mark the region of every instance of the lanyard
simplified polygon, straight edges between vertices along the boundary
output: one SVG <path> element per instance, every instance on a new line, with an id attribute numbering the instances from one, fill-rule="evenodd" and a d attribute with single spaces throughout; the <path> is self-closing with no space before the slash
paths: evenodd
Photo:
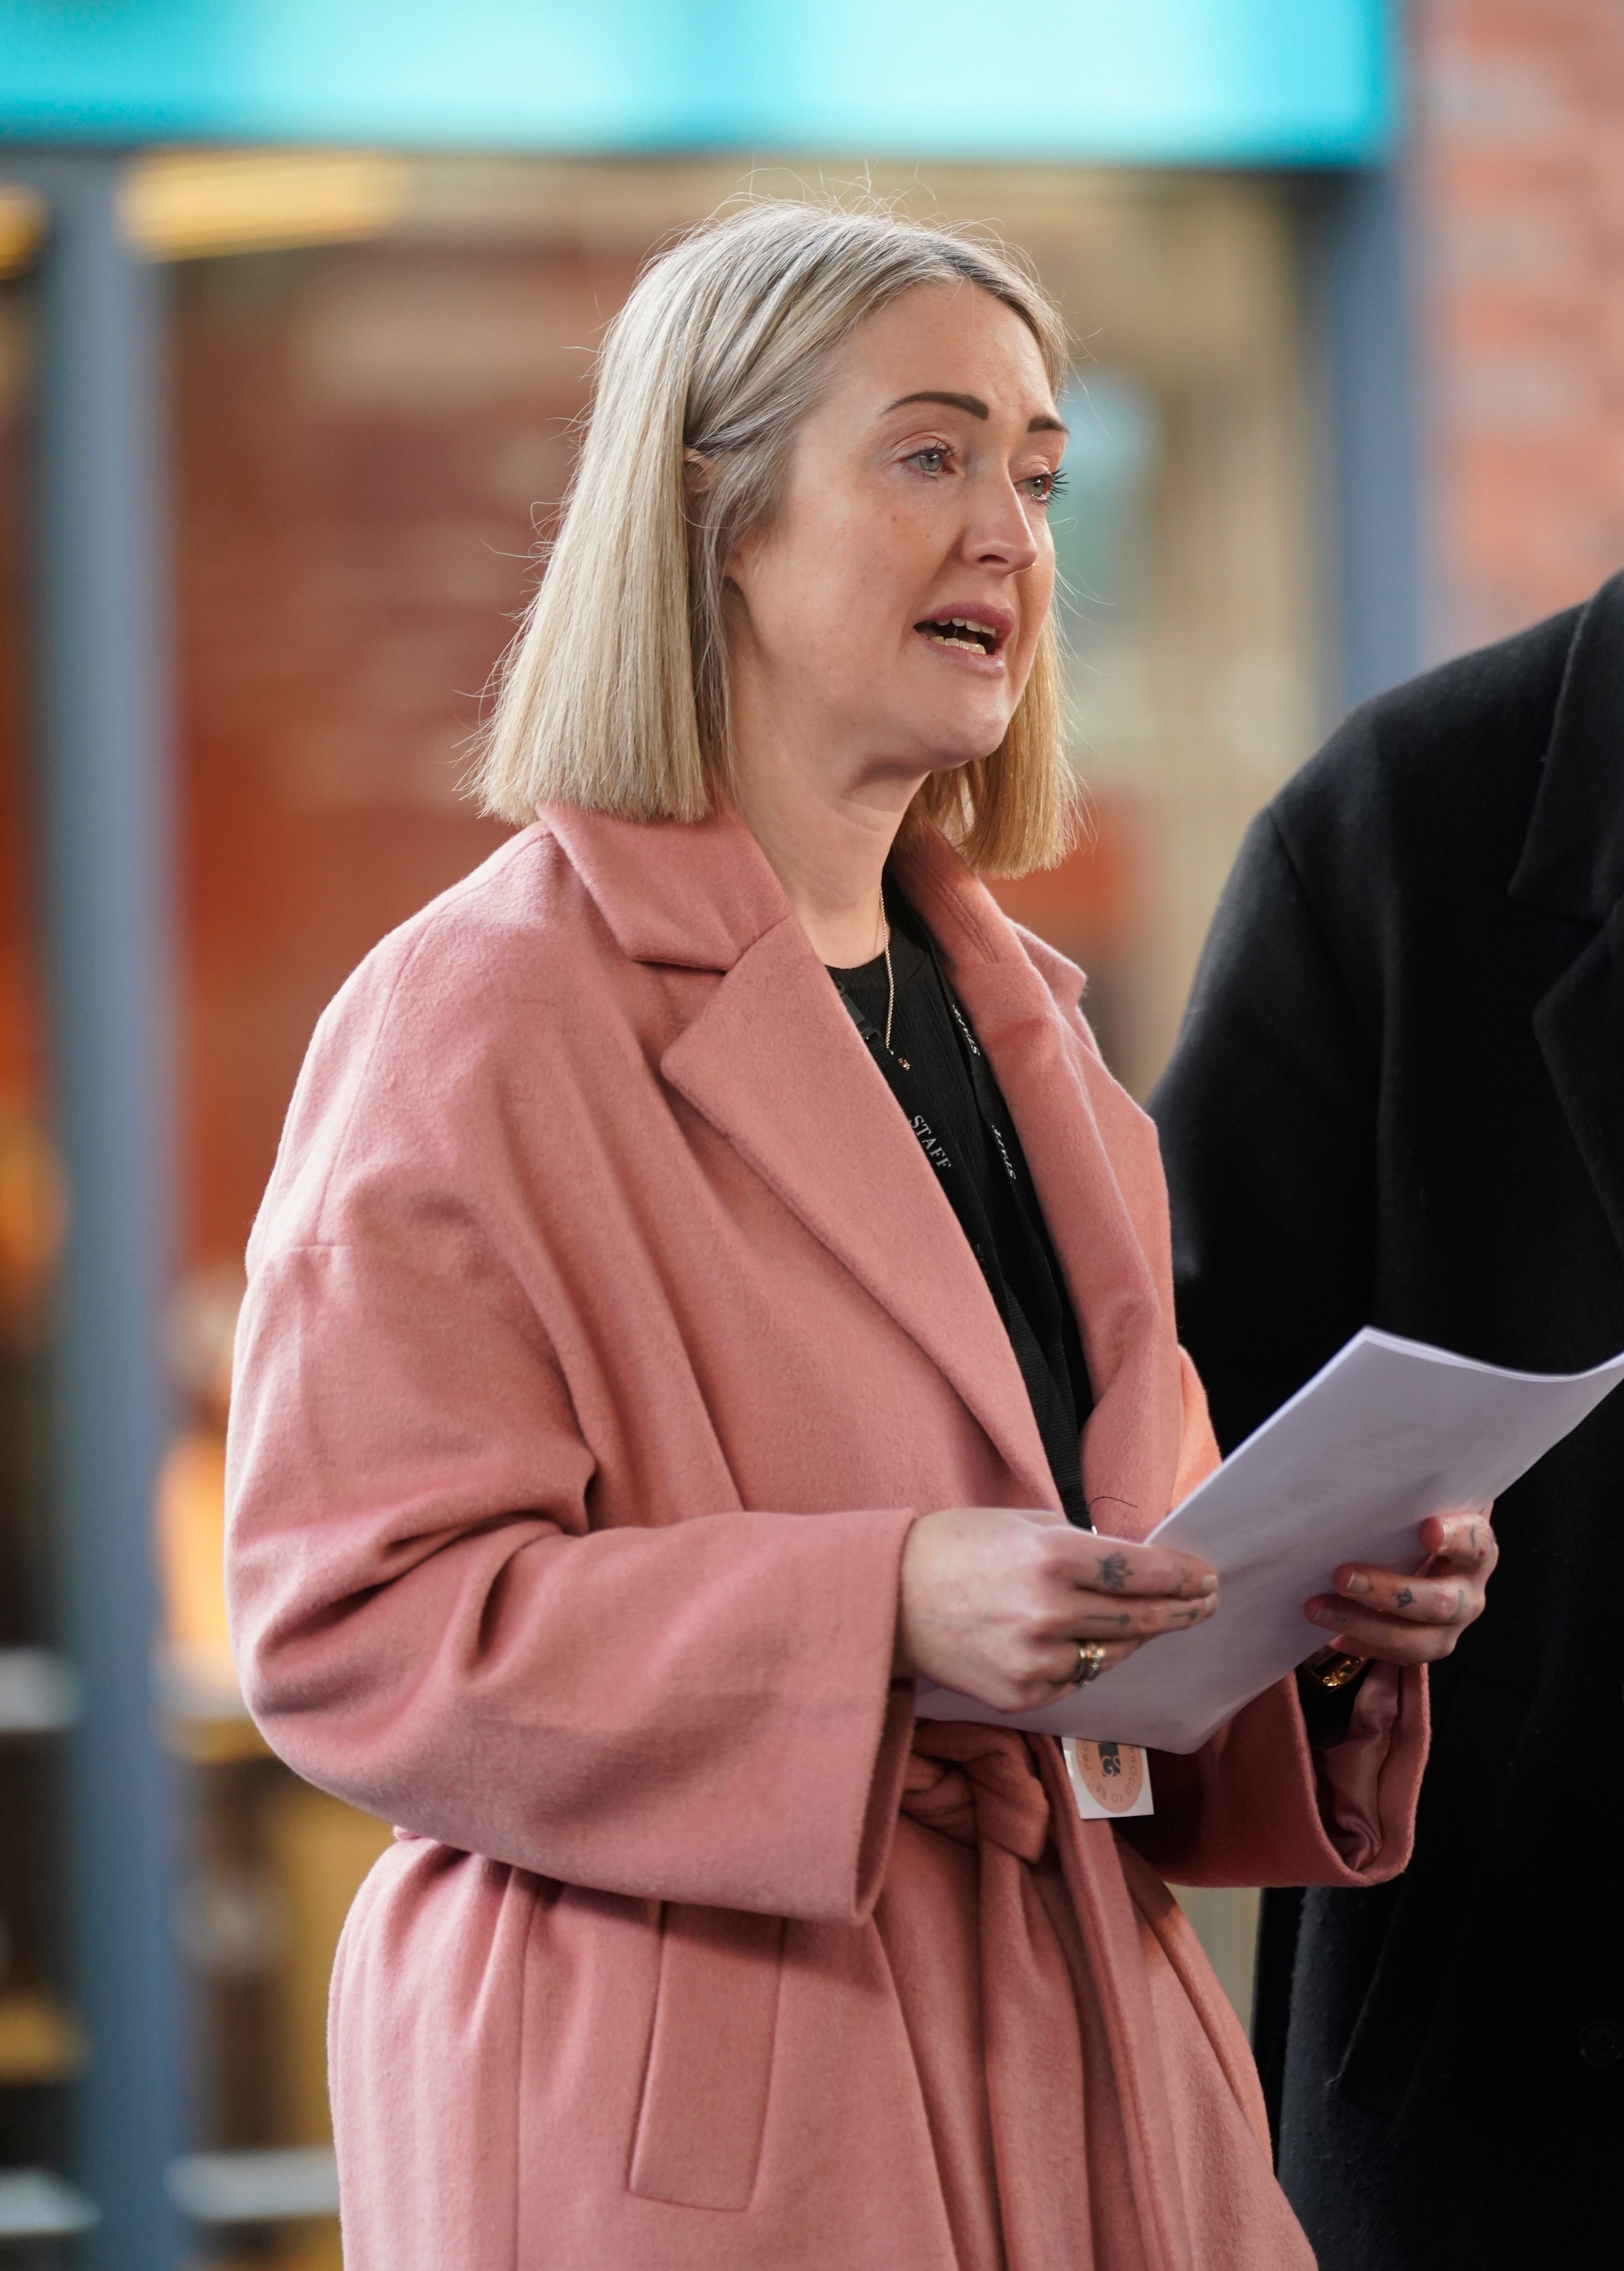
<path id="1" fill-rule="evenodd" d="M 934 942 L 924 941 L 952 1022 L 980 1121 L 1007 1182 L 1006 1218 L 1026 1252 L 1028 1288 L 1036 1292 L 1040 1314 L 1031 1317 L 1005 1276 L 997 1239 L 972 1173 L 953 1162 L 935 1126 L 917 1080 L 889 1050 L 876 1027 L 837 979 L 837 991 L 934 1170 L 974 1254 L 1010 1339 L 1026 1387 L 1054 1485 L 1067 1518 L 1076 1527 L 1091 1528 L 1081 1480 L 1078 1418 L 1065 1352 L 1062 1288 L 1056 1285 L 1047 1245 L 1030 1218 L 1029 1205 L 1005 1131 L 1003 1106 L 983 1054 L 940 967 Z"/>

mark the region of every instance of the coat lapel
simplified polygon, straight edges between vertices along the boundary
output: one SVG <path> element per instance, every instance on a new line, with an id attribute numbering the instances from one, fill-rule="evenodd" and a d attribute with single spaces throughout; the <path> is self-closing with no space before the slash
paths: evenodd
<path id="1" fill-rule="evenodd" d="M 724 814 L 698 825 L 622 823 L 598 815 L 549 809 L 543 813 L 625 951 L 641 960 L 722 970 L 721 983 L 661 1058 L 661 1073 L 900 1326 L 950 1382 L 1007 1463 L 1027 1504 L 1057 1504 L 1030 1403 L 1005 1329 L 952 1210 L 754 839 L 737 820 Z"/>
<path id="2" fill-rule="evenodd" d="M 542 812 L 624 951 L 638 960 L 722 971 L 721 983 L 662 1056 L 661 1072 L 937 1366 L 987 1432 L 1029 1504 L 1057 1503 L 1027 1394 L 1004 1327 L 950 1208 L 752 837 L 726 813 L 697 825 L 631 823 L 559 808 Z M 899 879 L 929 927 L 1011 1110 L 1072 1296 L 1097 1401 L 1083 1443 L 1084 1486 L 1100 1530 L 1140 1537 L 1167 1510 L 1183 1428 L 1181 1379 L 1173 1335 L 1165 1187 L 1152 1127 L 1078 1040 L 1017 932 L 941 837 L 924 830 L 897 854 Z"/>
<path id="3" fill-rule="evenodd" d="M 1004 1327 L 946 1197 L 800 927 L 790 916 L 741 957 L 699 1016 L 666 1052 L 661 1068 L 667 1079 L 738 1151 L 801 1221 L 896 1320 L 950 1381 L 1011 1469 L 1030 1504 L 1054 1505 L 1054 1493 L 1027 1395 Z"/>
<path id="4" fill-rule="evenodd" d="M 1616 1239 L 1624 1248 L 1624 574 L 1603 585 L 1582 613 L 1574 636 L 1527 837 L 1509 890 L 1519 904 L 1599 928 L 1535 1009 L 1534 1029 L 1559 1100 Z"/>

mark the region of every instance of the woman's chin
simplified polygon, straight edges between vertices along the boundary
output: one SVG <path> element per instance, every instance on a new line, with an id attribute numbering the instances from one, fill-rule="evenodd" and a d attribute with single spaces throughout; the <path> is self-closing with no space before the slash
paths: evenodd
<path id="1" fill-rule="evenodd" d="M 1003 740 L 1007 728 L 1007 720 L 980 735 L 957 734 L 948 743 L 937 745 L 927 759 L 927 771 L 933 775 L 953 771 L 984 760 L 996 750 Z"/>
<path id="2" fill-rule="evenodd" d="M 1006 735 L 1009 721 L 1002 707 L 989 708 L 980 716 L 909 713 L 897 705 L 877 718 L 871 714 L 856 730 L 870 745 L 868 769 L 873 778 L 931 777 L 982 761 L 997 749 Z M 857 720 L 847 717 L 847 731 Z"/>

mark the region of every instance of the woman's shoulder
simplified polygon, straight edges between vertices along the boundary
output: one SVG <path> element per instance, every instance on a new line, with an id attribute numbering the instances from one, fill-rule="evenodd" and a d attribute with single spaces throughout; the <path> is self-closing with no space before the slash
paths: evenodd
<path id="1" fill-rule="evenodd" d="M 555 838 L 539 823 L 511 838 L 480 866 L 380 941 L 355 969 L 317 1020 L 294 1093 L 255 1241 L 261 1245 L 273 1218 L 281 1240 L 325 1242 L 334 1194 L 354 1178 L 416 1177 L 480 1149 L 514 1078 L 547 1081 L 559 1038 L 572 1028 L 568 1005 L 605 989 L 621 957 Z"/>
<path id="2" fill-rule="evenodd" d="M 437 1045 L 457 1046 L 482 1033 L 512 1030 L 515 1010 L 527 1001 L 537 1004 L 559 993 L 607 941 L 590 899 L 554 835 L 540 822 L 525 829 L 378 942 L 346 979 L 319 1019 L 311 1047 L 353 1049 L 360 1042 L 398 1044 L 413 1050 Z"/>

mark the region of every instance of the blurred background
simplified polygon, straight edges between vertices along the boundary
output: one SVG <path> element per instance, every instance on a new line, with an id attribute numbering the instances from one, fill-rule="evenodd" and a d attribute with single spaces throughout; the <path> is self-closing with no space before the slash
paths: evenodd
<path id="1" fill-rule="evenodd" d="M 220 1575 L 223 1432 L 242 1247 L 314 1018 L 369 945 L 500 840 L 459 793 L 481 701 L 565 486 L 598 340 L 651 249 L 737 191 L 868 185 L 919 212 L 991 222 L 1031 253 L 1075 333 L 1070 491 L 1059 513 L 1074 763 L 1090 790 L 1090 831 L 1063 867 L 1003 891 L 1009 907 L 1084 964 L 1106 1057 L 1140 1095 L 1165 1061 L 1211 906 L 1248 820 L 1352 700 L 1581 598 L 1624 559 L 1624 11 L 1600 0 L 1064 0 L 1040 22 L 946 0 L 924 11 L 884 0 L 126 0 L 108 8 L 0 0 L 0 2265 L 334 2271 L 339 2261 L 322 2048 L 326 1975 L 346 1903 L 390 1831 L 294 1781 L 243 1715 L 226 1642 Z M 1249 1991 L 1251 1896 L 1184 1896 L 1243 2015 Z"/>

